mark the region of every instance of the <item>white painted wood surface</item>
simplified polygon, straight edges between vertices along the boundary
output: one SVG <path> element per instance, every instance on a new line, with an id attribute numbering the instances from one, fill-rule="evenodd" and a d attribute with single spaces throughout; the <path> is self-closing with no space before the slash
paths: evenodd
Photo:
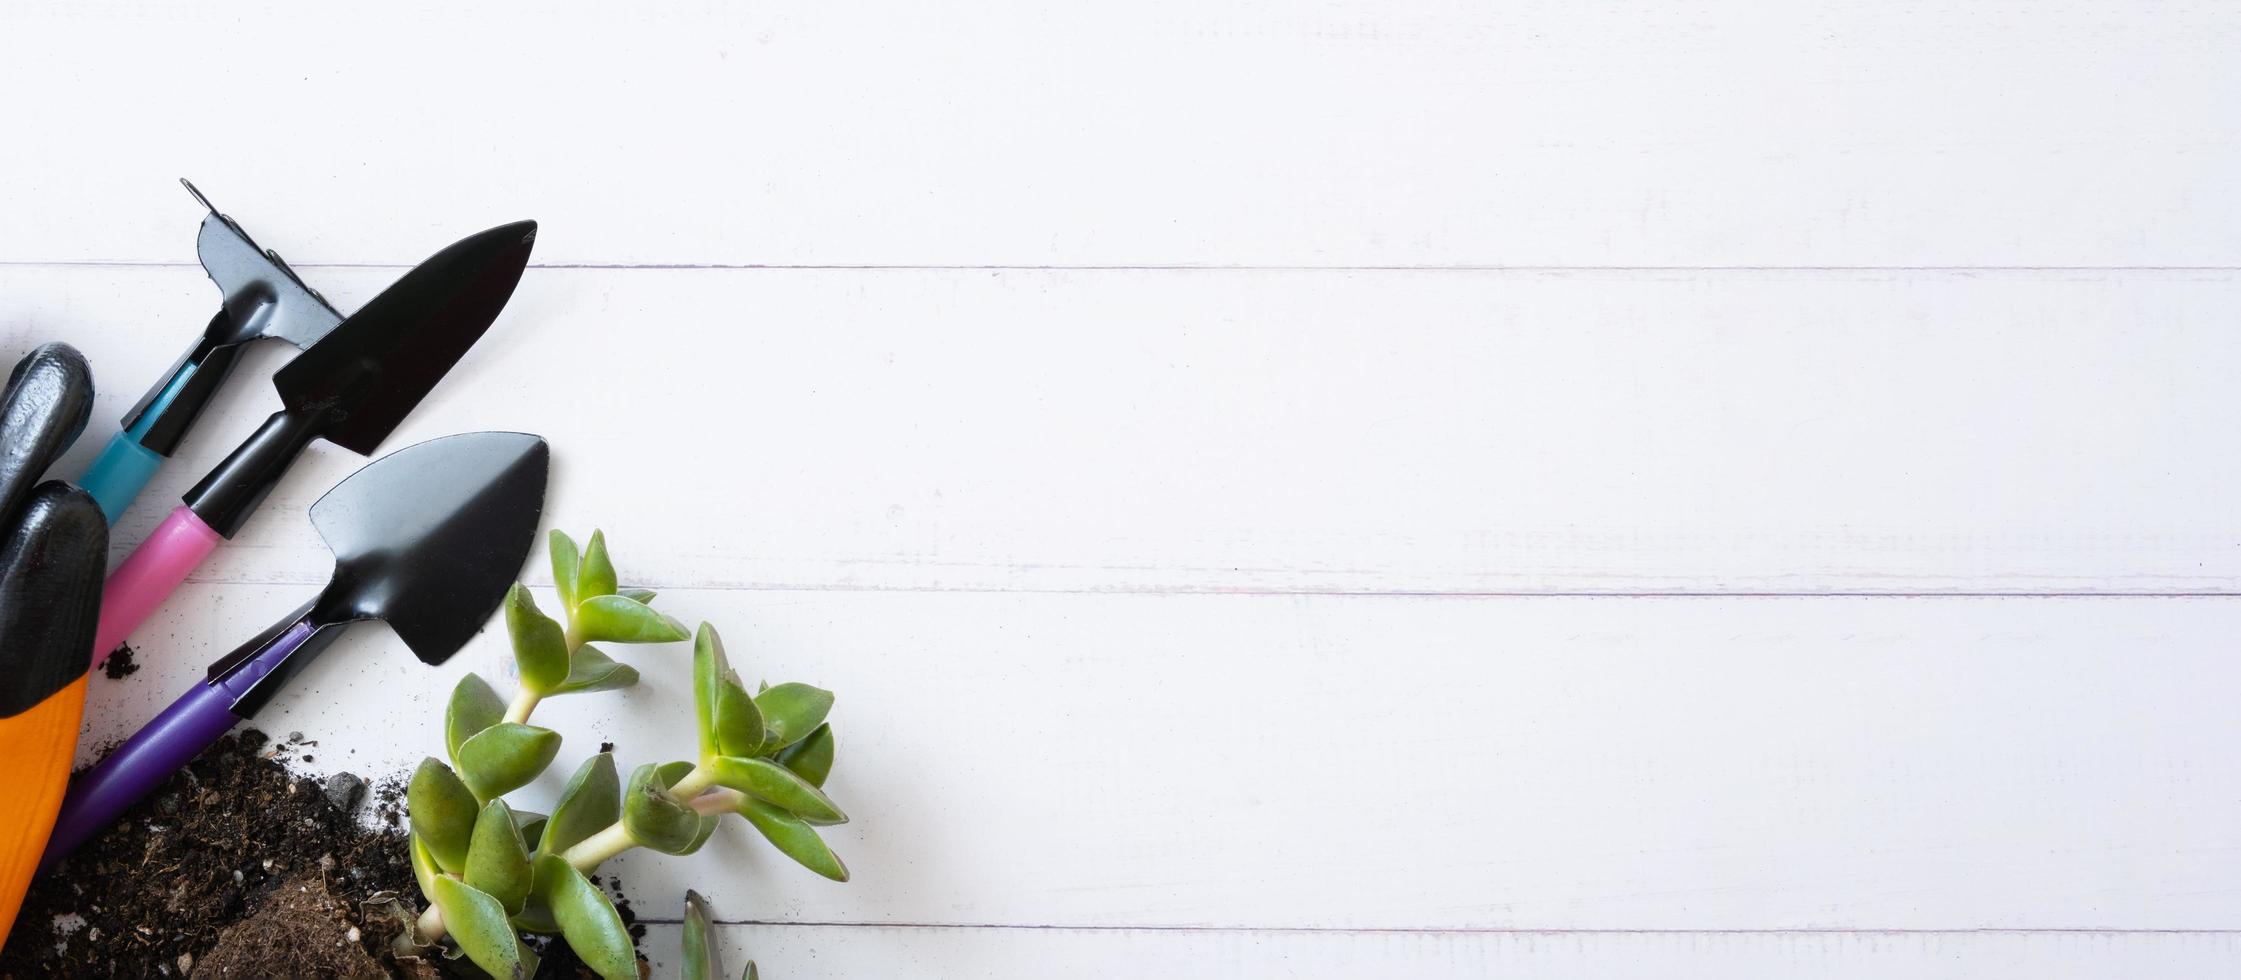
<path id="1" fill-rule="evenodd" d="M 2241 455 L 2206 450 L 2241 429 L 2241 400 L 2226 396 L 2241 355 L 2241 272 L 1638 273 L 535 269 L 491 337 L 399 432 L 397 445 L 465 428 L 535 429 L 552 439 L 562 459 L 554 509 L 575 523 L 603 522 L 635 557 L 633 572 L 652 585 L 1059 590 L 1382 592 L 2233 592 L 2241 588 L 2241 515 L 2225 505 L 2241 479 Z M 155 377 L 215 294 L 198 268 L 0 268 L 18 344 L 73 330 L 107 379 Z M 326 552 L 296 512 L 363 460 L 328 448 L 204 574 L 213 581 L 322 581 Z M 253 372 L 122 526 L 134 541 L 278 402 Z M 315 269 L 346 308 L 371 296 L 394 270 Z M 104 396 L 104 420 L 120 416 L 139 388 L 120 380 Z M 568 476 L 634 459 L 662 461 L 641 471 Z"/>
<path id="2" fill-rule="evenodd" d="M 632 853 L 615 866 L 649 902 L 697 886 L 742 917 L 782 922 L 1288 929 L 2218 929 L 2241 916 L 2241 852 L 2228 845 L 2241 818 L 2241 769 L 2225 761 L 2241 730 L 2223 675 L 2241 612 L 2231 599 L 1437 597 L 1154 595 L 682 589 L 657 600 L 678 617 L 718 623 L 742 675 L 806 680 L 841 691 L 840 760 L 830 789 L 856 819 L 830 835 L 857 878 L 843 887 L 795 869 L 740 833 L 710 844 L 703 863 Z M 510 654 L 496 628 L 442 669 L 425 670 L 385 636 L 360 636 L 329 653 L 262 722 L 318 738 L 322 762 L 400 773 L 441 744 L 398 733 L 398 719 L 435 719 L 459 673 L 501 674 Z M 194 586 L 139 634 L 145 668 L 127 684 L 95 684 L 93 741 L 121 736 L 152 688 L 180 688 L 240 638 L 293 609 L 312 587 Z M 536 719 L 575 738 L 526 802 L 536 809 L 603 740 L 631 764 L 690 755 L 688 650 L 682 645 L 629 652 L 648 680 L 627 695 L 554 699 Z"/>
<path id="3" fill-rule="evenodd" d="M 2241 954 L 2228 934 L 2055 933 L 1893 934 L 1863 933 L 1299 933 L 847 928 L 737 925 L 726 929 L 725 964 L 739 967 L 752 957 L 766 976 L 879 976 L 1131 978 L 1146 976 L 1320 978 L 1346 980 L 1368 976 L 1520 977 L 1541 980 L 1732 980 L 1739 977 L 1820 977 L 1835 980 L 1973 980 L 1994 975 L 2054 980 L 2134 980 L 2142 976 L 2190 976 L 2204 964 L 2228 963 Z M 647 940 L 657 977 L 677 970 L 676 926 L 656 926 Z"/>
<path id="4" fill-rule="evenodd" d="M 2240 33 L 2228 4 L 2176 2 L 2004 4 L 1667 0 L 1637 4 L 1447 0 L 1139 0 L 1053 7 L 1027 0 L 913 4 L 879 0 L 780 5 L 717 1 L 302 4 L 236 0 L 154 11 L 119 0 L 25 0 L 0 34 L 0 69 L 10 88 L 10 138 L 31 149 L 0 165 L 0 203 L 21 229 L 0 252 L 5 260 L 178 261 L 174 176 L 188 172 L 229 207 L 269 215 L 283 252 L 318 261 L 411 263 L 458 228 L 533 213 L 552 221 L 542 259 L 566 263 L 1026 265 L 2234 265 L 2241 203 L 2230 189 L 2241 151 L 2231 120 Z"/>
<path id="5" fill-rule="evenodd" d="M 859 819 L 832 835 L 858 880 L 830 886 L 731 832 L 699 861 L 630 857 L 619 868 L 642 913 L 661 919 L 688 883 L 713 897 L 729 943 L 775 976 L 2212 976 L 2241 967 L 2241 788 L 2231 640 L 2241 629 L 2234 376 L 2241 371 L 2239 7 L 2228 4 L 1168 2 L 1033 4 L 205 4 L 40 3 L 0 9 L 0 354 L 69 338 L 95 361 L 105 428 L 209 314 L 183 173 L 349 310 L 436 246 L 500 219 L 542 219 L 538 261 L 504 320 L 389 445 L 480 427 L 539 430 L 556 446 L 553 524 L 610 530 L 624 572 L 679 616 L 718 622 L 746 669 L 839 689 L 837 795 Z M 322 447 L 233 546 L 137 636 L 146 670 L 93 686 L 88 743 L 120 736 L 324 575 L 303 508 L 360 460 Z M 267 721 L 319 740 L 313 766 L 396 773 L 436 746 L 436 705 L 458 673 L 504 668 L 495 630 L 441 670 L 420 670 L 378 632 L 339 644 Z M 681 649 L 653 650 L 642 691 L 548 704 L 570 763 L 606 739 L 633 762 L 683 747 Z M 265 351 L 120 531 L 119 555 L 271 404 Z M 646 952 L 673 970 L 675 929 L 657 924 Z"/>

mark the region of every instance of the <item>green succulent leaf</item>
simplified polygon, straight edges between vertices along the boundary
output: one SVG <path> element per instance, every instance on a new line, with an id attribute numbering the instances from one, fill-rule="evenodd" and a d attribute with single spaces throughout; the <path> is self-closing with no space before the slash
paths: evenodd
<path id="1" fill-rule="evenodd" d="M 407 787 L 407 806 L 412 832 L 420 837 L 438 868 L 453 873 L 463 873 L 479 805 L 474 795 L 451 769 L 438 760 L 426 758 L 417 769 Z"/>
<path id="2" fill-rule="evenodd" d="M 621 785 L 611 753 L 600 753 L 586 760 L 568 781 L 545 825 L 538 851 L 558 855 L 615 822 L 621 815 L 620 799 Z"/>
<path id="3" fill-rule="evenodd" d="M 835 740 L 829 724 L 822 724 L 807 737 L 778 753 L 776 760 L 812 785 L 821 788 L 829 776 L 834 761 Z"/>
<path id="4" fill-rule="evenodd" d="M 720 754 L 734 756 L 758 756 L 766 746 L 765 720 L 755 701 L 740 682 L 735 671 L 727 671 L 727 675 L 717 687 L 715 706 L 715 724 L 717 748 Z"/>
<path id="5" fill-rule="evenodd" d="M 762 713 L 769 733 L 765 748 L 772 749 L 790 745 L 806 737 L 824 722 L 835 700 L 832 692 L 803 683 L 785 683 L 763 690 L 755 699 Z"/>
<path id="6" fill-rule="evenodd" d="M 523 687 L 540 697 L 567 681 L 571 668 L 569 651 L 563 628 L 560 624 L 539 610 L 526 586 L 516 583 L 508 592 L 504 605 L 507 625 Z"/>
<path id="7" fill-rule="evenodd" d="M 532 888 L 522 910 L 511 917 L 511 921 L 519 930 L 546 935 L 558 934 L 559 928 L 550 905 L 542 897 L 546 890 L 538 883 L 543 863 L 540 859 L 547 856 L 540 852 L 532 852 Z"/>
<path id="8" fill-rule="evenodd" d="M 696 853 L 709 841 L 720 823 L 720 814 L 701 815 L 699 825 L 691 841 L 683 848 L 677 852 L 677 856 L 684 856 Z"/>
<path id="9" fill-rule="evenodd" d="M 660 778 L 657 765 L 645 764 L 635 770 L 624 792 L 622 820 L 626 832 L 643 846 L 667 854 L 678 854 L 691 845 L 699 830 L 700 814 L 667 796 L 668 783 Z"/>
<path id="10" fill-rule="evenodd" d="M 499 900 L 509 915 L 520 912 L 531 886 L 530 857 L 522 842 L 513 813 L 503 800 L 493 799 L 481 812 L 474 829 L 464 877 L 466 883 Z"/>
<path id="11" fill-rule="evenodd" d="M 525 850 L 533 851 L 541 837 L 548 815 L 524 810 L 513 810 L 514 822 L 517 829 L 517 836 L 522 842 Z"/>
<path id="12" fill-rule="evenodd" d="M 445 729 L 448 754 L 455 764 L 459 757 L 460 745 L 470 737 L 502 720 L 507 709 L 506 701 L 478 674 L 468 673 L 456 685 L 446 709 Z"/>
<path id="13" fill-rule="evenodd" d="M 699 814 L 699 830 L 692 831 L 692 843 L 687 843 L 677 854 L 677 858 L 695 852 L 715 834 L 715 825 L 722 822 L 722 814 L 700 814 L 695 809 L 695 814 Z M 654 767 L 654 776 L 663 786 L 675 788 L 679 779 L 686 778 L 692 769 L 698 769 L 690 762 L 662 762 L 658 767 Z"/>
<path id="14" fill-rule="evenodd" d="M 704 759 L 721 754 L 721 743 L 716 728 L 718 696 L 730 672 L 720 635 L 710 624 L 702 622 L 695 635 L 693 684 L 700 757 Z"/>
<path id="15" fill-rule="evenodd" d="M 558 529 L 553 529 L 548 536 L 548 540 L 553 577 L 564 609 L 572 611 L 577 603 L 575 588 L 580 562 L 580 555 L 576 543 L 567 535 Z"/>
<path id="16" fill-rule="evenodd" d="M 750 960 L 747 964 L 743 976 L 743 980 L 759 980 L 759 975 L 755 961 Z"/>
<path id="17" fill-rule="evenodd" d="M 422 895 L 432 897 L 434 881 L 441 873 L 437 867 L 425 844 L 415 832 L 407 835 L 411 862 L 416 880 Z"/>
<path id="18" fill-rule="evenodd" d="M 536 972 L 538 958 L 523 945 L 515 933 L 499 900 L 454 878 L 444 877 L 436 880 L 432 897 L 440 910 L 448 931 L 475 964 L 494 977 L 525 980 Z"/>
<path id="19" fill-rule="evenodd" d="M 562 936 L 584 963 L 605 980 L 635 980 L 639 975 L 635 950 L 626 928 L 609 898 L 566 862 L 552 854 L 539 857 L 536 877 L 540 896 L 550 908 Z"/>
<path id="20" fill-rule="evenodd" d="M 533 890 L 522 911 L 511 917 L 510 921 L 518 930 L 543 935 L 550 935 L 558 933 L 559 927 L 550 907 L 539 897 L 533 886 Z"/>
<path id="21" fill-rule="evenodd" d="M 698 815 L 698 811 L 694 811 L 699 817 L 698 826 L 691 841 L 682 849 L 674 853 L 678 856 L 689 855 L 696 852 L 707 843 L 721 822 L 721 813 Z M 660 766 L 657 770 L 657 776 L 663 785 L 674 787 L 678 781 L 695 768 L 694 764 L 687 762 L 674 762 Z"/>
<path id="22" fill-rule="evenodd" d="M 692 840 L 682 849 L 676 852 L 676 857 L 696 853 L 711 837 L 720 822 L 720 813 L 699 816 L 699 825 Z M 697 767 L 691 762 L 679 761 L 660 765 L 656 769 L 656 778 L 659 785 L 672 787 Z"/>
<path id="23" fill-rule="evenodd" d="M 617 577 L 610 560 L 602 531 L 595 530 L 585 548 L 576 578 L 576 595 L 578 603 L 602 596 L 614 595 L 617 591 Z"/>
<path id="24" fill-rule="evenodd" d="M 644 589 L 620 589 L 618 594 L 643 604 L 650 605 L 657 595 L 656 591 Z"/>
<path id="25" fill-rule="evenodd" d="M 528 784 L 551 763 L 561 745 L 561 737 L 551 730 L 510 722 L 502 722 L 475 735 L 462 744 L 460 752 L 461 777 L 478 800 L 490 800 Z"/>
<path id="26" fill-rule="evenodd" d="M 790 813 L 751 797 L 742 797 L 736 810 L 767 839 L 784 854 L 813 871 L 832 880 L 844 882 L 848 880 L 848 872 L 840 860 L 823 841 L 814 828 Z"/>
<path id="27" fill-rule="evenodd" d="M 639 672 L 634 668 L 617 662 L 593 646 L 586 644 L 576 650 L 571 660 L 568 678 L 564 683 L 547 692 L 548 696 L 615 690 L 634 686 L 639 680 Z"/>
<path id="28" fill-rule="evenodd" d="M 725 980 L 719 949 L 716 944 L 705 901 L 696 891 L 688 890 L 682 930 L 683 975 L 686 980 Z"/>
<path id="29" fill-rule="evenodd" d="M 720 756 L 711 761 L 711 771 L 717 784 L 733 789 L 773 804 L 797 816 L 812 825 L 832 825 L 846 822 L 847 817 L 823 792 L 792 771 L 767 759 Z"/>
<path id="30" fill-rule="evenodd" d="M 617 595 L 605 595 L 583 599 L 576 611 L 575 625 L 579 635 L 588 642 L 648 643 L 673 642 L 689 638 L 691 634 L 677 621 L 639 602 Z"/>

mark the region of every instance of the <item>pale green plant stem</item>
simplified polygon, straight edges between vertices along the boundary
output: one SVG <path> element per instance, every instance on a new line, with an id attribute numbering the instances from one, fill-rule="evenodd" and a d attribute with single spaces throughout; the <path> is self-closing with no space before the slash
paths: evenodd
<path id="1" fill-rule="evenodd" d="M 619 820 L 568 849 L 560 856 L 578 870 L 588 875 L 602 863 L 639 844 Z M 702 780 L 687 795 L 688 786 L 702 770 L 697 768 L 666 794 L 678 803 L 688 806 L 704 816 L 729 810 L 741 794 L 727 788 L 704 794 L 699 790 L 709 785 L 709 780 Z"/>
<path id="2" fill-rule="evenodd" d="M 394 944 L 400 951 L 408 949 L 415 945 L 431 945 L 441 942 L 447 932 L 440 910 L 430 897 L 428 907 L 418 919 L 411 934 L 399 936 Z M 423 941 L 419 944 L 415 944 L 411 941 L 416 935 Z"/>
<path id="3" fill-rule="evenodd" d="M 605 861 L 637 845 L 637 841 L 631 836 L 623 823 L 619 821 L 577 843 L 560 856 L 577 870 L 587 873 Z"/>
<path id="4" fill-rule="evenodd" d="M 524 687 L 520 689 L 510 703 L 503 721 L 510 723 L 524 723 L 543 698 Z"/>
<path id="5" fill-rule="evenodd" d="M 704 763 L 695 767 L 670 788 L 668 795 L 679 803 L 689 803 L 714 785 L 714 775 L 712 769 Z"/>
<path id="6" fill-rule="evenodd" d="M 745 800 L 745 795 L 735 790 L 724 788 L 694 798 L 685 804 L 704 816 L 735 811 L 740 801 Z"/>

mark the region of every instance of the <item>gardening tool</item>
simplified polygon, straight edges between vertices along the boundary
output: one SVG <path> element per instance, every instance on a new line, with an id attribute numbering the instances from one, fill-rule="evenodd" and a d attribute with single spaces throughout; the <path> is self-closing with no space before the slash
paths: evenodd
<path id="1" fill-rule="evenodd" d="M 232 371 L 244 347 L 258 339 L 279 339 L 302 349 L 320 340 L 343 319 L 318 293 L 310 289 L 276 253 L 260 249 L 236 221 L 220 213 L 190 182 L 180 181 L 208 211 L 198 234 L 197 253 L 205 270 L 222 294 L 221 306 L 197 341 L 122 419 L 121 428 L 78 481 L 97 499 L 107 519 L 113 526 L 192 427 Z"/>
<path id="2" fill-rule="evenodd" d="M 524 270 L 535 237 L 536 223 L 526 220 L 492 229 L 455 243 L 416 267 L 273 375 L 284 406 L 184 496 L 183 501 L 108 579 L 94 654 L 114 650 L 224 539 L 233 537 L 311 439 L 322 438 L 359 454 L 370 454 L 486 330 L 502 310 Z"/>
<path id="3" fill-rule="evenodd" d="M 87 424 L 93 393 L 85 360 L 66 345 L 52 344 L 39 348 L 18 363 L 0 400 L 0 751 L 0 908 L 0 937 L 6 936 L 45 843 L 73 760 L 85 690 L 85 645 L 92 636 L 107 545 L 107 526 L 91 496 L 61 481 L 32 485 Z"/>
<path id="4" fill-rule="evenodd" d="M 494 614 L 529 553 L 541 515 L 550 459 L 543 439 L 527 434 L 486 432 L 444 437 L 400 450 L 348 478 L 311 506 L 310 519 L 335 556 L 334 573 L 315 598 L 213 665 L 206 677 L 70 786 L 41 866 L 50 867 L 107 825 L 237 723 L 253 714 L 353 622 L 383 619 L 423 663 L 440 664 L 454 654 Z"/>

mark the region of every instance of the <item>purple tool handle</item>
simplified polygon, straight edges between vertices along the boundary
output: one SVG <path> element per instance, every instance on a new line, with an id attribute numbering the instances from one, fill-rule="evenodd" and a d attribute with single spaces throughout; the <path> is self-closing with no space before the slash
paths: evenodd
<path id="1" fill-rule="evenodd" d="M 236 698 L 281 663 L 317 631 L 307 619 L 299 619 L 244 663 L 221 678 L 196 685 L 94 767 L 71 781 L 41 862 L 41 871 L 49 870 L 77 847 L 103 829 L 242 720 L 230 710 Z"/>

